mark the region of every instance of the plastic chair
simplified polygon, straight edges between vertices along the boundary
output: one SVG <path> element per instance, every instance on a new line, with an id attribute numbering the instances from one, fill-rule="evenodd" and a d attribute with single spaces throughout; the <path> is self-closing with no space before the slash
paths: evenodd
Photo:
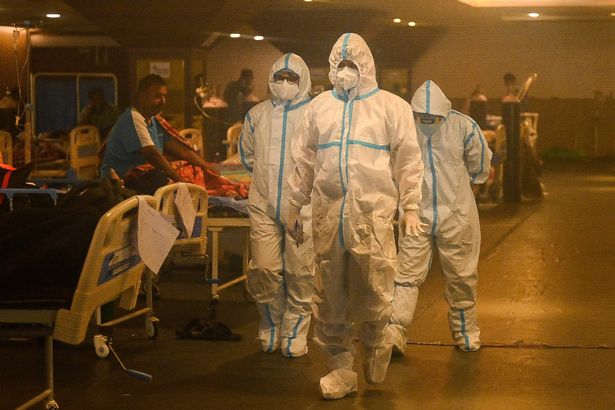
<path id="1" fill-rule="evenodd" d="M 202 156 L 204 156 L 203 147 L 203 138 L 202 133 L 199 129 L 193 128 L 187 128 L 180 131 L 179 130 L 179 134 L 189 142 L 191 147 L 197 150 L 198 153 Z"/>
<path id="2" fill-rule="evenodd" d="M 227 132 L 227 136 L 226 140 L 222 141 L 223 143 L 227 145 L 227 152 L 226 159 L 230 158 L 237 152 L 237 148 L 242 129 L 242 123 L 236 123 L 228 128 Z"/>

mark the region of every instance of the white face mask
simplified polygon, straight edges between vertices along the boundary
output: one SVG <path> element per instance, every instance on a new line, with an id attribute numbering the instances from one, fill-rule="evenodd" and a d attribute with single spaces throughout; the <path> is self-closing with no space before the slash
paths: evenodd
<path id="1" fill-rule="evenodd" d="M 341 88 L 347 91 L 355 87 L 358 83 L 359 77 L 359 73 L 356 69 L 348 67 L 344 67 L 337 70 L 336 76 L 337 82 Z"/>
<path id="2" fill-rule="evenodd" d="M 291 100 L 296 97 L 299 92 L 299 88 L 298 84 L 290 83 L 286 80 L 281 83 L 273 83 L 273 92 L 275 96 L 282 100 Z"/>
<path id="3" fill-rule="evenodd" d="M 421 116 L 415 119 L 416 124 L 417 122 L 418 127 L 424 135 L 430 136 L 434 134 L 438 129 L 440 127 L 442 118 L 437 116 Z"/>

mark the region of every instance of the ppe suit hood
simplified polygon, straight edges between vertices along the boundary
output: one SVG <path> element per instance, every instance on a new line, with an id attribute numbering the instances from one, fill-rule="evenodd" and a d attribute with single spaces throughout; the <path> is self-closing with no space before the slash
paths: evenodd
<path id="1" fill-rule="evenodd" d="M 303 59 L 298 55 L 291 53 L 287 53 L 279 58 L 272 66 L 269 76 L 269 88 L 275 100 L 280 101 L 280 98 L 277 94 L 274 87 L 275 82 L 273 77 L 276 72 L 285 69 L 289 69 L 296 73 L 299 77 L 299 92 L 291 101 L 292 105 L 303 100 L 307 97 L 311 89 L 311 80 L 309 70 Z"/>
<path id="2" fill-rule="evenodd" d="M 411 103 L 412 111 L 419 113 L 424 113 L 447 117 L 451 109 L 451 102 L 446 97 L 440 88 L 432 80 L 428 80 L 419 87 L 413 96 Z"/>
<path id="3" fill-rule="evenodd" d="M 336 42 L 333 47 L 329 57 L 330 68 L 329 79 L 335 88 L 337 95 L 343 95 L 343 90 L 337 83 L 336 74 L 339 63 L 343 60 L 351 60 L 357 67 L 360 75 L 358 84 L 356 87 L 357 91 L 357 95 L 362 95 L 371 91 L 378 87 L 376 79 L 376 73 L 374 61 L 371 51 L 362 37 L 354 33 L 345 33 Z"/>

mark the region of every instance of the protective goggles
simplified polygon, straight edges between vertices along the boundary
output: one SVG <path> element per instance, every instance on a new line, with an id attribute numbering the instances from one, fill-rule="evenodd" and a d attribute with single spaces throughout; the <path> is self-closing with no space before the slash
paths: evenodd
<path id="1" fill-rule="evenodd" d="M 414 112 L 414 115 L 415 121 L 420 121 L 420 123 L 425 124 L 430 124 L 439 123 L 443 118 L 444 117 L 432 114 Z"/>
<path id="2" fill-rule="evenodd" d="M 278 71 L 273 75 L 273 79 L 275 83 L 281 84 L 284 80 L 288 81 L 289 83 L 298 84 L 300 79 L 298 74 L 297 74 L 293 71 L 289 69 L 283 69 Z"/>

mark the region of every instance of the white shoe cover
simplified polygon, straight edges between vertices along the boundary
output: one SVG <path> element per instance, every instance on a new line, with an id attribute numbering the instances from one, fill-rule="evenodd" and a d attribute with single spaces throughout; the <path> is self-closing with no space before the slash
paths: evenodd
<path id="1" fill-rule="evenodd" d="M 463 336 L 460 332 L 455 332 L 453 335 L 458 348 L 462 351 L 467 352 L 471 352 L 479 350 L 481 347 L 481 342 L 477 335 L 475 338 L 470 335 Z"/>
<path id="2" fill-rule="evenodd" d="M 384 346 L 372 347 L 366 347 L 363 362 L 364 373 L 366 381 L 371 384 L 376 384 L 384 381 L 391 357 L 393 345 L 386 342 Z"/>
<path id="3" fill-rule="evenodd" d="M 393 324 L 389 324 L 386 329 L 386 337 L 387 343 L 392 344 L 393 349 L 393 353 L 403 355 L 404 353 L 407 341 L 406 334 L 406 328 L 402 326 Z"/>
<path id="4" fill-rule="evenodd" d="M 308 351 L 307 341 L 305 338 L 301 339 L 294 338 L 281 338 L 280 342 L 280 346 L 281 350 L 283 356 L 289 358 L 295 358 L 307 355 Z"/>
<path id="5" fill-rule="evenodd" d="M 283 356 L 291 358 L 298 357 L 306 355 L 308 351 L 307 344 L 307 337 L 310 325 L 311 315 L 298 315 L 287 311 L 283 316 L 283 320 L 281 328 L 280 347 Z"/>
<path id="6" fill-rule="evenodd" d="M 354 392 L 358 391 L 358 381 L 357 373 L 351 370 L 344 368 L 340 368 L 332 371 L 328 374 L 320 379 L 320 383 L 319 386 L 322 397 L 327 400 L 331 400 L 340 399 Z"/>
<path id="7" fill-rule="evenodd" d="M 469 352 L 479 350 L 481 346 L 480 337 L 480 330 L 477 323 L 477 316 L 476 307 L 470 309 L 450 310 L 449 313 L 449 324 L 452 334 L 452 336 L 458 348 L 462 351 Z"/>

